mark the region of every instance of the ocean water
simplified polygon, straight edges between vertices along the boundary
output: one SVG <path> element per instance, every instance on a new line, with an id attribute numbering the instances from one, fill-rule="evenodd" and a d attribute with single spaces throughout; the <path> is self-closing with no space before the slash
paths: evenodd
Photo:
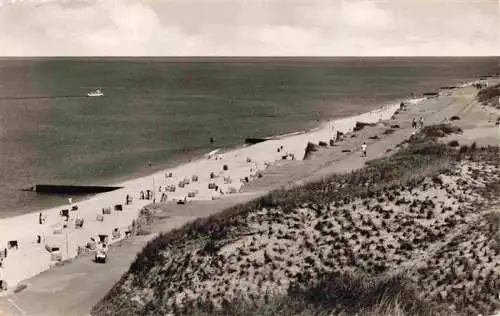
<path id="1" fill-rule="evenodd" d="M 475 76 L 498 72 L 498 58 L 90 58 L 0 59 L 0 218 L 65 203 L 66 197 L 41 195 L 19 190 L 37 184 L 110 184 L 195 158 L 215 148 L 240 146 L 246 137 L 262 137 L 312 128 L 320 121 L 362 113 L 386 103 L 437 89 L 442 86 L 469 80 Z M 100 87 L 105 92 L 104 97 L 86 98 L 87 90 Z M 210 145 L 209 138 L 214 137 L 215 143 Z"/>

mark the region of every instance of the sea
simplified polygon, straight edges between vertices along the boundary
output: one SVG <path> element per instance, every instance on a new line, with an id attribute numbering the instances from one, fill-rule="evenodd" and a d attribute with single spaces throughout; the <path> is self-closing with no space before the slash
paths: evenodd
<path id="1" fill-rule="evenodd" d="M 44 195 L 20 190 L 38 184 L 110 185 L 195 159 L 214 149 L 242 146 L 246 137 L 263 137 L 310 129 L 329 119 L 356 115 L 411 96 L 436 91 L 439 87 L 456 84 L 499 71 L 498 57 L 435 58 L 226 58 L 0 58 L 0 217 L 12 216 L 67 203 L 67 196 Z M 105 94 L 101 97 L 87 97 L 87 92 L 100 87 Z"/>

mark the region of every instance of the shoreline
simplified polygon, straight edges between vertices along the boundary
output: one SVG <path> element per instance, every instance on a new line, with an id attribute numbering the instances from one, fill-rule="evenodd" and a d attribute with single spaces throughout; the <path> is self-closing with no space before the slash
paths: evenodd
<path id="1" fill-rule="evenodd" d="M 196 191 L 188 200 L 209 200 L 218 199 L 227 194 L 238 194 L 244 184 L 240 180 L 246 177 L 250 181 L 269 166 L 283 159 L 292 156 L 301 161 L 308 142 L 328 141 L 337 130 L 346 133 L 352 130 L 357 122 L 376 123 L 389 119 L 400 107 L 400 102 L 393 104 L 387 104 L 374 110 L 353 116 L 328 121 L 309 131 L 288 133 L 284 135 L 278 135 L 267 141 L 253 145 L 225 149 L 213 159 L 200 158 L 152 173 L 146 176 L 130 179 L 117 184 L 123 186 L 123 189 L 96 195 L 78 202 L 79 210 L 74 212 L 70 211 L 71 221 L 67 222 L 68 228 L 58 229 L 65 224 L 59 212 L 63 205 L 25 214 L 0 219 L 0 249 L 4 249 L 8 241 L 17 240 L 20 249 L 9 251 L 9 255 L 5 260 L 6 280 L 9 287 L 51 268 L 58 260 L 54 262 L 42 245 L 55 244 L 59 246 L 61 262 L 78 256 L 77 248 L 99 233 L 105 233 L 111 236 L 114 229 L 118 228 L 121 234 L 119 238 L 109 241 L 113 243 L 125 238 L 124 233 L 137 217 L 141 209 L 153 200 L 141 200 L 139 192 L 160 186 L 164 189 L 168 185 L 176 185 L 176 192 L 167 192 L 167 201 L 178 201 Z M 101 210 L 119 204 L 123 205 L 123 211 L 111 210 L 111 214 L 99 214 Z M 74 228 L 75 218 L 84 218 L 85 227 L 82 231 Z M 124 205 L 125 197 L 128 193 L 133 196 L 133 203 L 129 206 Z M 48 219 L 44 224 L 37 224 L 38 211 Z M 31 257 L 43 259 L 33 264 L 27 259 Z M 214 184 L 222 192 L 215 192 L 208 184 Z M 24 266 L 10 264 L 21 261 L 27 261 Z M 37 235 L 42 236 L 42 242 L 37 245 L 36 240 Z M 172 178 L 164 178 L 167 172 L 173 172 Z M 190 183 L 177 187 L 186 178 Z M 208 171 L 214 172 L 215 178 L 208 177 Z M 103 221 L 98 220 L 99 215 L 107 218 Z M 223 170 L 222 165 L 228 165 L 228 170 Z M 415 104 L 427 98 L 415 100 Z M 197 176 L 198 180 L 194 181 L 193 175 Z M 58 232 L 66 230 L 65 235 Z M 165 190 L 156 193 L 165 194 Z M 275 150 L 283 146 L 283 150 Z M 406 99 L 402 102 L 412 102 Z M 160 199 L 157 194 L 156 201 Z M 21 231 L 19 227 L 26 228 Z M 57 228 L 58 234 L 54 234 Z M 331 129 L 333 123 L 335 128 Z"/>
<path id="2" fill-rule="evenodd" d="M 149 177 L 164 170 L 177 168 L 183 165 L 202 159 L 206 152 L 205 150 L 198 149 L 187 155 L 182 154 L 172 160 L 156 164 L 149 171 L 147 166 L 140 168 L 130 173 L 96 180 L 90 179 L 76 183 L 71 182 L 74 185 L 85 185 L 92 186 L 97 185 L 115 186 L 121 183 L 130 182 L 137 179 Z M 341 116 L 337 117 L 334 115 L 324 120 L 311 121 L 310 123 L 313 127 L 299 131 L 292 131 L 263 137 L 263 138 L 274 139 L 281 138 L 298 134 L 306 134 L 321 129 L 324 125 L 336 120 L 342 120 L 361 115 L 384 107 L 393 104 L 399 103 L 403 101 L 410 100 L 411 96 L 408 95 L 393 99 L 384 101 L 368 108 L 368 111 L 354 113 L 348 116 Z M 63 196 L 52 196 L 45 201 L 35 202 L 25 207 L 19 206 L 5 210 L 0 215 L 0 221 L 4 219 L 42 211 L 59 207 L 64 207 L 64 202 L 55 201 L 59 199 L 63 201 L 67 199 Z M 220 147 L 225 151 L 229 151 L 236 150 L 243 147 L 248 147 L 243 143 Z M 476 80 L 468 78 L 461 78 L 454 86 L 459 87 L 470 84 Z M 76 201 L 81 202 L 92 199 L 96 195 L 76 195 L 72 198 Z M 37 183 L 38 184 L 58 184 L 48 181 Z M 431 89 L 439 91 L 439 85 Z M 29 184 L 34 185 L 35 183 Z"/>
<path id="3" fill-rule="evenodd" d="M 185 165 L 202 160 L 208 152 L 205 150 L 198 149 L 191 154 L 166 162 L 158 164 L 150 169 L 155 171 L 144 170 L 133 172 L 127 175 L 116 176 L 109 179 L 103 179 L 93 182 L 90 180 L 71 185 L 100 186 L 120 186 L 125 183 L 129 183 L 150 177 L 156 174 L 167 170 L 176 169 Z M 263 137 L 263 139 L 272 140 L 276 140 L 298 135 L 302 135 L 314 132 L 323 129 L 327 125 L 337 120 L 346 120 L 379 110 L 385 107 L 394 105 L 411 100 L 410 98 L 401 98 L 390 101 L 386 101 L 382 106 L 377 106 L 366 112 L 359 112 L 356 114 L 323 120 L 316 122 L 315 127 L 298 131 L 294 131 Z M 54 209 L 55 208 L 61 208 L 66 207 L 64 203 L 47 202 L 47 206 L 43 206 L 43 201 L 40 206 L 35 203 L 31 206 L 10 210 L 0 214 L 0 221 L 10 218 Z M 217 149 L 222 153 L 227 153 L 255 145 L 242 143 L 230 146 L 213 147 L 213 149 Z M 95 197 L 97 194 L 77 195 L 71 196 L 73 200 L 79 203 L 86 201 Z M 67 200 L 63 195 L 52 195 L 53 199 Z M 424 100 L 427 98 L 423 97 L 418 100 Z"/>

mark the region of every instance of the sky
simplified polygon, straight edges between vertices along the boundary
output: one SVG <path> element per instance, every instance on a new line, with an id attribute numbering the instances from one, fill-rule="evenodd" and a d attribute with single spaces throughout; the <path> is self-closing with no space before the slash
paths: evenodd
<path id="1" fill-rule="evenodd" d="M 0 56 L 287 56 L 500 56 L 500 9 L 499 0 L 0 0 Z"/>

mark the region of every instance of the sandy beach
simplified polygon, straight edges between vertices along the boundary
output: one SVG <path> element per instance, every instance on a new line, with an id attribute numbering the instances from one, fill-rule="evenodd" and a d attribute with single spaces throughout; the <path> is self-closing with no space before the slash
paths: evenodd
<path id="1" fill-rule="evenodd" d="M 3 261 L 3 277 L 11 291 L 20 282 L 51 268 L 58 262 L 76 258 L 79 247 L 84 249 L 91 238 L 97 239 L 100 234 L 108 235 L 110 244 L 122 241 L 142 208 L 153 201 L 141 198 L 141 192 L 156 191 L 154 197 L 157 203 L 161 201 L 174 211 L 171 215 L 191 219 L 201 216 L 195 206 L 203 207 L 203 203 L 211 203 L 244 195 L 249 193 L 264 192 L 277 187 L 297 184 L 320 178 L 328 174 L 351 170 L 363 165 L 364 161 L 359 155 L 360 146 L 363 141 L 368 144 L 368 152 L 371 158 L 388 155 L 395 144 L 414 133 L 410 125 L 410 117 L 423 116 L 426 124 L 442 121 L 455 114 L 466 114 L 476 108 L 466 106 L 470 103 L 473 88 L 465 86 L 454 91 L 452 95 L 443 95 L 438 98 L 406 100 L 408 111 L 396 114 L 400 107 L 399 102 L 364 114 L 326 123 L 314 130 L 275 138 L 258 144 L 228 151 L 221 151 L 193 162 L 159 172 L 149 176 L 120 183 L 124 188 L 79 202 L 77 210 L 71 212 L 71 205 L 41 211 L 44 222 L 40 225 L 38 212 L 0 220 L 0 249 L 7 249 L 7 256 Z M 308 142 L 316 144 L 323 141 L 328 146 L 318 146 L 318 152 L 310 159 L 302 162 Z M 369 139 L 376 134 L 380 134 L 396 122 L 401 128 L 387 137 Z M 374 124 L 356 133 L 355 138 L 348 135 L 356 127 L 356 122 Z M 330 147 L 329 142 L 339 132 L 344 133 L 344 140 Z M 288 170 L 284 177 L 278 180 L 272 176 L 280 167 Z M 69 209 L 68 222 L 60 214 L 61 209 Z M 55 255 L 47 252 L 46 245 L 58 248 Z M 84 219 L 82 228 L 75 228 L 76 219 Z M 17 241 L 17 247 L 9 249 L 9 241 Z M 126 205 L 126 195 L 132 196 L 132 204 Z M 178 205 L 176 201 L 186 201 L 187 205 Z M 113 239 L 113 232 L 116 228 L 119 233 Z M 290 166 L 301 166 L 290 172 Z M 461 100 L 470 100 L 464 105 Z M 470 136 L 471 141 L 477 137 Z M 221 209 L 216 207 L 213 212 Z"/>

